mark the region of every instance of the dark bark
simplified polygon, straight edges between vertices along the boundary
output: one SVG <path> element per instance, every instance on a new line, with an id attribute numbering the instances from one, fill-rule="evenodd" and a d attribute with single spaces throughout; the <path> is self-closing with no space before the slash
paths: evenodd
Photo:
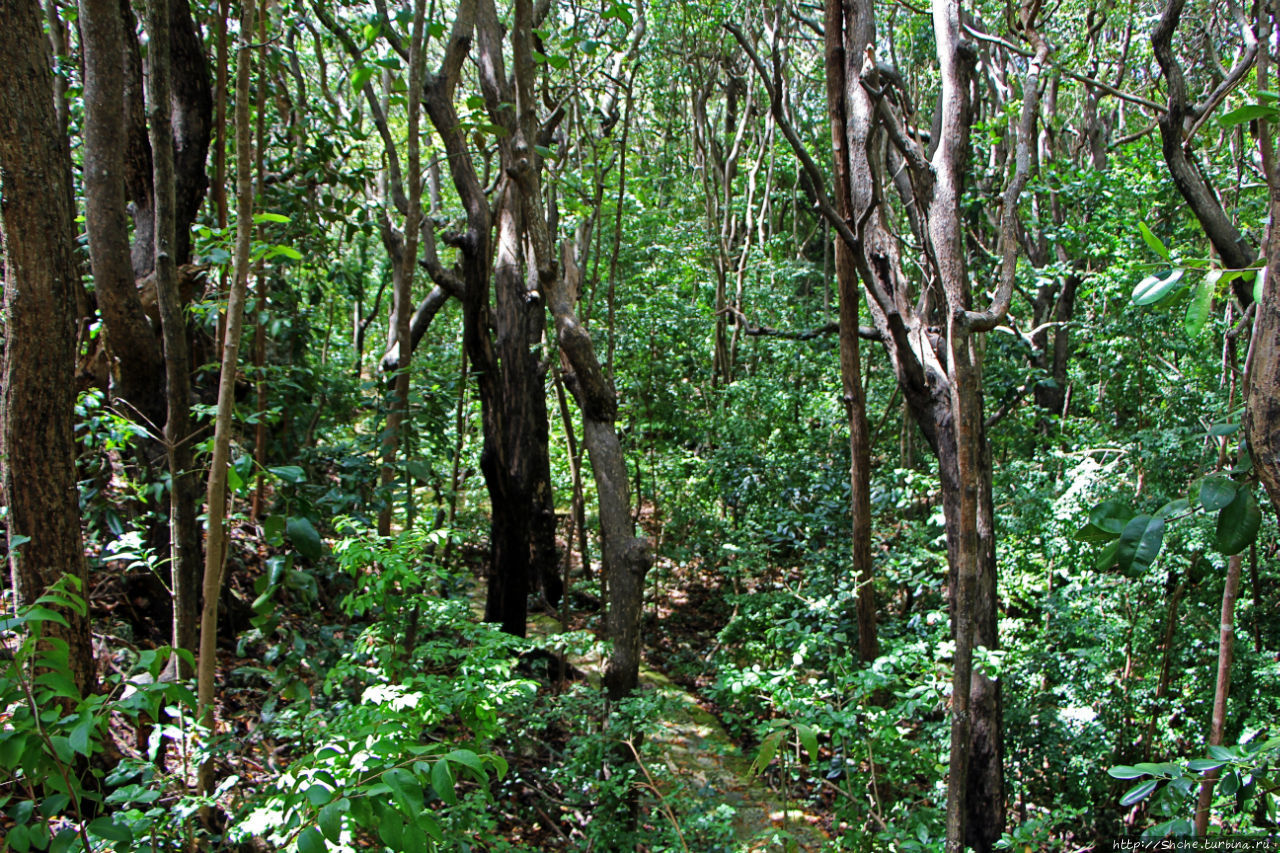
<path id="1" fill-rule="evenodd" d="M 176 265 L 190 262 L 190 229 L 208 186 L 206 163 L 212 126 L 213 99 L 209 71 L 198 29 L 191 15 L 188 0 L 171 0 L 165 20 L 171 36 L 166 54 L 171 71 L 168 116 L 173 152 L 174 242 L 170 250 Z M 150 61 L 145 68 L 136 37 L 136 22 L 128 2 L 121 2 L 121 12 L 125 27 L 125 85 L 123 111 L 128 135 L 126 153 L 126 179 L 135 229 L 132 257 L 135 278 L 143 278 L 153 270 L 155 257 L 154 234 L 155 202 L 152 180 L 152 146 L 144 113 L 144 78 L 150 74 Z"/>
<path id="2" fill-rule="evenodd" d="M 589 334 L 580 324 L 573 308 L 580 287 L 581 275 L 571 243 L 563 248 L 562 273 L 550 276 L 549 302 L 555 321 L 565 380 L 584 416 L 583 442 L 590 457 L 598 495 L 602 542 L 602 572 L 608 580 L 609 604 L 605 628 L 613 646 L 603 679 L 611 699 L 617 700 L 631 694 L 637 686 L 641 652 L 640 616 L 643 604 L 644 579 L 653 561 L 647 540 L 637 536 L 630 510 L 629 486 L 625 459 L 616 426 L 618 408 L 616 391 L 602 369 Z"/>
<path id="3" fill-rule="evenodd" d="M 146 316 L 136 288 L 130 256 L 129 230 L 125 204 L 124 163 L 126 132 L 121 106 L 124 97 L 122 21 L 117 0 L 83 0 L 79 18 L 84 66 L 84 95 L 85 113 L 83 166 L 86 219 L 96 298 L 105 326 L 109 352 L 119 365 L 112 393 L 139 412 L 147 425 L 155 429 L 165 421 L 164 362 L 157 335 Z"/>
<path id="4" fill-rule="evenodd" d="M 73 427 L 75 334 L 74 287 L 79 277 L 74 255 L 74 230 L 70 155 L 66 137 L 59 130 L 50 71 L 49 47 L 42 30 L 40 5 L 32 0 L 0 0 L 0 62 L 4 63 L 7 84 L 0 90 L 0 181 L 3 185 L 5 348 L 0 403 L 3 425 L 3 487 L 8 510 L 9 563 L 18 603 L 30 604 L 64 575 L 76 578 L 79 595 L 86 596 L 87 571 L 81 541 Z M 68 627 L 45 621 L 45 633 L 68 643 L 70 674 L 82 694 L 93 692 L 96 680 L 87 616 L 77 612 L 64 612 Z"/>
<path id="5" fill-rule="evenodd" d="M 859 330 L 861 295 L 852 247 L 843 241 L 837 241 L 835 247 L 835 268 L 839 294 L 839 331 L 842 396 L 849 426 L 851 458 L 850 477 L 850 510 L 852 526 L 852 572 L 857 581 L 856 614 L 859 659 L 866 664 L 879 657 L 871 545 L 870 458 L 870 436 L 866 413 L 866 400 L 862 384 Z M 853 193 L 850 185 L 846 112 L 845 50 L 842 38 L 844 29 L 843 10 L 838 3 L 827 3 L 824 30 L 827 98 L 834 158 L 836 209 L 845 221 L 854 221 Z"/>
<path id="6" fill-rule="evenodd" d="M 154 276 L 164 344 L 167 409 L 165 435 L 171 480 L 170 493 L 170 547 L 173 599 L 173 646 L 193 651 L 197 644 L 199 603 L 198 594 L 202 552 L 197 515 L 197 483 L 191 443 L 190 394 L 190 365 L 186 325 L 176 272 L 176 208 L 173 137 L 170 122 L 170 67 L 167 61 L 171 19 L 166 0 L 151 0 L 147 7 L 148 36 L 153 53 L 146 92 L 153 167 Z"/>
<path id="7" fill-rule="evenodd" d="M 1185 5 L 1185 0 L 1168 0 L 1151 37 L 1154 53 L 1164 75 L 1168 94 L 1167 110 L 1158 118 L 1164 159 L 1177 187 L 1227 268 L 1242 269 L 1252 265 L 1258 254 L 1227 215 L 1220 201 L 1194 161 L 1189 141 L 1183 139 L 1187 121 L 1192 117 L 1186 81 L 1181 66 L 1173 53 L 1172 40 Z M 1243 307 L 1252 303 L 1252 294 L 1246 282 L 1238 278 L 1233 283 L 1233 290 Z"/>

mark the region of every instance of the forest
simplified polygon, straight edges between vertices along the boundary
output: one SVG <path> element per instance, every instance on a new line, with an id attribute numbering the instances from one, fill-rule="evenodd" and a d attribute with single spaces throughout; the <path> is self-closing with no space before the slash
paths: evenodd
<path id="1" fill-rule="evenodd" d="M 3 214 L 0 545 L 0 851 L 993 851 L 1107 851 L 1138 840 L 1280 841 L 1280 160 L 1280 6 L 1260 0 L 775 0 L 0 0 L 0 202 Z"/>

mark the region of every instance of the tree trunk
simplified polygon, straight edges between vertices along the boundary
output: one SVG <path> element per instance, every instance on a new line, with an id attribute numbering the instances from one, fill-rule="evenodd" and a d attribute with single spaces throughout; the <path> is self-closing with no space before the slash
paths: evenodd
<path id="1" fill-rule="evenodd" d="M 1219 652 L 1212 714 L 1207 742 L 1208 746 L 1220 746 L 1223 742 L 1226 717 L 1226 705 L 1230 688 L 1230 675 L 1233 657 L 1235 635 L 1234 630 L 1234 613 L 1242 569 L 1243 553 L 1229 557 L 1228 569 L 1224 584 L 1221 609 Z M 1195 835 L 1206 836 L 1214 790 L 1220 774 L 1217 769 L 1207 774 L 1201 785 L 1195 815 Z"/>
<path id="2" fill-rule="evenodd" d="M 213 450 L 207 489 L 207 536 L 203 581 L 203 607 L 200 628 L 198 667 L 198 720 L 210 733 L 214 725 L 214 680 L 216 673 L 216 644 L 219 600 L 225 562 L 225 529 L 227 473 L 234 406 L 236 366 L 242 328 L 249 270 L 253 207 L 252 164 L 249 92 L 252 50 L 248 40 L 254 31 L 255 11 L 253 0 L 243 0 L 237 70 L 235 103 L 237 232 L 235 251 L 235 274 L 227 308 L 226 333 L 222 356 Z M 199 769 L 199 793 L 207 796 L 213 789 L 214 779 L 212 761 L 207 759 Z"/>
<path id="3" fill-rule="evenodd" d="M 861 296 L 852 248 L 841 239 L 835 245 L 835 267 L 839 296 L 839 324 L 840 362 L 843 399 L 850 432 L 851 465 L 850 469 L 852 540 L 852 572 L 857 581 L 856 613 L 859 660 L 868 664 L 879 656 L 871 545 L 870 460 L 870 437 L 866 413 L 866 402 L 861 379 L 860 343 L 858 337 Z M 845 99 L 846 89 L 842 18 L 838 8 L 830 3 L 826 6 L 825 55 L 827 73 L 827 99 L 835 166 L 836 205 L 839 215 L 847 221 L 853 220 L 853 194 L 850 186 Z"/>
<path id="4" fill-rule="evenodd" d="M 153 0 L 147 4 L 147 22 L 152 52 L 147 94 L 153 172 L 154 276 L 164 344 L 167 408 L 165 435 L 171 480 L 170 495 L 170 545 L 173 600 L 173 646 L 193 651 L 198 637 L 198 579 L 201 554 L 196 502 L 196 482 L 191 441 L 190 408 L 190 367 L 186 324 L 176 275 L 174 165 L 170 111 L 169 18 L 168 0 Z"/>
<path id="5" fill-rule="evenodd" d="M 84 67 L 84 98 L 85 110 L 83 163 L 86 221 L 97 304 L 106 327 L 108 352 L 119 362 L 118 379 L 112 392 L 141 414 L 145 425 L 155 430 L 165 422 L 164 365 L 161 347 L 139 299 L 132 268 L 124 185 L 125 123 L 120 107 L 124 97 L 123 63 L 124 43 L 118 0 L 82 0 L 79 17 Z"/>
<path id="6" fill-rule="evenodd" d="M 0 403 L 4 459 L 3 482 L 6 503 L 9 563 L 18 604 L 30 604 L 62 576 L 75 577 L 78 595 L 87 597 L 87 571 L 81 540 L 73 427 L 75 318 L 72 313 L 78 272 L 75 264 L 71 164 L 66 137 L 58 131 L 48 45 L 42 31 L 40 6 L 33 0 L 0 0 L 0 60 L 5 68 L 6 84 L 0 91 L 0 180 L 3 184 L 5 346 Z M 67 626 L 45 621 L 46 635 L 67 642 L 70 674 L 82 696 L 93 692 L 96 681 L 88 618 L 80 612 L 64 612 Z"/>

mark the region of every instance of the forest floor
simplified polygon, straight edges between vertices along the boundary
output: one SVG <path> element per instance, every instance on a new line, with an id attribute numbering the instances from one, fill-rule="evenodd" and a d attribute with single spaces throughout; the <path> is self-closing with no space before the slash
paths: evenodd
<path id="1" fill-rule="evenodd" d="M 702 813 L 732 809 L 732 817 L 721 818 L 732 825 L 734 850 L 823 850 L 838 831 L 832 827 L 829 809 L 803 809 L 751 766 L 758 744 L 730 735 L 709 696 L 713 681 L 707 663 L 732 612 L 719 585 L 720 573 L 698 563 L 677 565 L 668 561 L 655 567 L 643 633 L 646 645 L 640 678 L 641 690 L 661 699 L 663 717 L 643 746 L 643 773 L 657 802 L 645 819 L 652 822 L 673 821 L 688 797 L 697 797 Z M 273 690 L 239 688 L 234 673 L 263 672 L 250 652 L 237 648 L 232 638 L 248 626 L 247 602 L 253 595 L 253 580 L 264 571 L 264 551 L 244 540 L 241 565 L 232 574 L 233 592 L 224 597 L 225 611 L 219 665 L 223 686 L 221 717 L 244 747 L 224 768 L 249 782 L 269 783 L 281 744 L 257 743 L 254 722 Z M 96 616 L 112 625 L 145 645 L 162 641 L 166 614 L 152 572 L 118 570 L 96 577 L 93 601 Z M 599 630 L 603 613 L 598 600 L 587 592 L 588 605 L 569 614 L 570 628 Z M 602 658 L 570 658 L 569 662 L 587 681 L 598 684 L 604 671 Z M 548 613 L 530 612 L 529 634 L 549 635 L 561 632 L 561 624 Z M 478 580 L 472 591 L 473 611 L 483 611 L 483 582 Z M 133 732 L 120 730 L 116 736 L 126 751 L 132 751 Z M 133 643 L 109 634 L 99 637 L 108 647 Z M 550 833 L 540 840 L 553 847 L 562 847 Z M 114 661 L 121 649 L 111 647 L 111 668 L 120 671 Z M 583 593 L 575 591 L 569 600 L 583 603 Z M 183 766 L 175 752 L 170 766 Z M 305 635 L 305 620 L 293 627 Z M 236 531 L 235 539 L 246 540 L 245 531 Z M 536 829 L 529 840 L 540 845 Z M 335 612 L 326 615 L 342 622 Z"/>

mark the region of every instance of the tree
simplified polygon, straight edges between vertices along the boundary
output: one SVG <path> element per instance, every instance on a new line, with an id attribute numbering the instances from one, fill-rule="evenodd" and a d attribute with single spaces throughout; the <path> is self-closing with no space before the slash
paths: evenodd
<path id="1" fill-rule="evenodd" d="M 32 0 L 0 1 L 0 59 L 6 68 L 7 84 L 0 93 L 0 181 L 3 185 L 5 345 L 0 419 L 3 423 L 3 484 L 7 507 L 8 554 L 13 583 L 19 602 L 31 603 L 63 576 L 75 578 L 79 594 L 87 594 L 87 569 L 82 548 L 73 431 L 75 326 L 73 289 L 79 275 L 74 256 L 72 187 L 69 147 L 56 117 L 48 44 L 42 33 L 39 6 Z M 66 623 L 46 622 L 49 637 L 66 642 L 70 674 L 83 696 L 93 691 L 96 680 L 87 614 L 81 610 L 62 613 Z"/>
<path id="2" fill-rule="evenodd" d="M 939 461 L 949 567 L 948 590 L 955 650 L 951 705 L 951 738 L 947 809 L 947 850 L 992 849 L 1004 829 L 1003 718 L 1000 684 L 973 666 L 974 648 L 998 649 L 995 538 L 991 458 L 983 418 L 980 335 L 996 326 L 1007 314 L 1014 289 L 1019 199 L 1030 175 L 1030 154 L 1042 70 L 1050 50 L 1038 31 L 1039 5 L 1023 4 L 1017 25 L 1035 53 L 1026 67 L 1014 170 L 1004 190 L 1001 207 L 999 280 L 989 306 L 977 311 L 965 248 L 961 202 L 970 153 L 974 104 L 971 89 L 977 50 L 962 26 L 958 1 L 939 0 L 933 4 L 932 19 L 939 69 L 939 98 L 928 139 L 909 123 L 898 70 L 877 58 L 875 13 L 870 3 L 829 1 L 825 28 L 841 35 L 841 46 L 829 42 L 827 71 L 843 81 L 843 103 L 830 108 L 842 118 L 844 140 L 836 130 L 837 150 L 849 177 L 836 189 L 851 192 L 843 217 L 822 190 L 818 204 L 852 254 L 875 324 L 908 406 Z M 741 30 L 730 27 L 768 85 L 773 113 L 817 188 L 826 183 L 784 111 L 781 73 L 769 71 Z M 899 194 L 914 240 L 923 247 L 920 282 L 913 300 L 901 237 L 895 232 L 889 208 L 891 191 Z"/>

